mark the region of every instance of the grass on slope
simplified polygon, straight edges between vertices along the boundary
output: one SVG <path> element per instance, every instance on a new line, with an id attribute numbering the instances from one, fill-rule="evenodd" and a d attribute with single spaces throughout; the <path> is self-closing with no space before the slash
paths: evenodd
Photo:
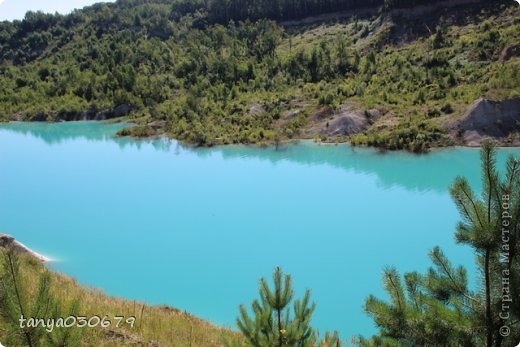
<path id="1" fill-rule="evenodd" d="M 90 317 L 97 315 L 102 317 L 106 315 L 111 319 L 115 316 L 136 316 L 136 322 L 134 328 L 122 324 L 118 329 L 113 325 L 107 328 L 77 328 L 76 333 L 81 334 L 80 340 L 84 346 L 134 346 L 138 345 L 157 346 L 223 346 L 225 341 L 238 342 L 242 340 L 239 334 L 217 326 L 176 309 L 164 306 L 149 306 L 142 303 L 108 296 L 99 290 L 83 287 L 71 278 L 51 271 L 50 291 L 52 295 L 57 298 L 63 307 L 68 307 L 74 300 L 79 299 L 79 315 Z M 19 256 L 21 281 L 32 299 L 36 293 L 40 275 L 46 269 L 41 263 L 31 256 L 23 254 Z M 6 337 L 7 331 L 6 321 L 0 318 L 0 337 Z M 0 275 L 5 272 L 4 264 L 0 265 Z M 0 258 L 4 256 L 4 251 L 0 251 Z"/>

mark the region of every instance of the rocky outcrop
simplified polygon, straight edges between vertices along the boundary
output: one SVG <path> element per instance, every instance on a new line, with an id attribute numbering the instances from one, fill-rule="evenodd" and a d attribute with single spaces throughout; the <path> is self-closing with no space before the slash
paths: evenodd
<path id="1" fill-rule="evenodd" d="M 159 129 L 164 128 L 166 126 L 167 122 L 164 120 L 157 120 L 155 121 L 149 122 L 147 125 L 152 128 Z"/>
<path id="2" fill-rule="evenodd" d="M 17 252 L 22 253 L 27 253 L 33 256 L 39 260 L 43 262 L 49 262 L 52 260 L 51 259 L 44 256 L 33 251 L 21 243 L 15 240 L 12 236 L 0 233 L 0 248 L 4 248 L 13 247 Z"/>
<path id="3" fill-rule="evenodd" d="M 381 117 L 381 113 L 376 109 L 364 111 L 356 110 L 348 105 L 341 105 L 339 109 L 335 111 L 329 109 L 325 110 L 320 110 L 314 117 L 315 120 L 321 120 L 321 123 L 313 126 L 309 129 L 309 134 L 331 137 L 339 137 L 348 136 L 363 132 L 374 122 Z"/>
<path id="4" fill-rule="evenodd" d="M 262 104 L 255 104 L 250 107 L 247 113 L 247 115 L 252 116 L 258 116 L 263 115 L 267 112 L 265 108 Z"/>
<path id="5" fill-rule="evenodd" d="M 296 110 L 285 111 L 282 115 L 282 119 L 285 120 L 290 120 L 300 115 L 301 114 L 301 110 L 298 109 Z"/>
<path id="6" fill-rule="evenodd" d="M 505 144 L 518 145 L 518 143 L 508 143 L 508 141 L 516 141 L 510 137 L 520 131 L 520 98 L 511 99 L 502 101 L 493 101 L 481 98 L 471 105 L 462 117 L 456 121 L 450 122 L 447 126 L 448 131 L 457 142 L 469 146 L 479 146 L 482 141 L 487 140 L 492 140 L 501 144 Z"/>

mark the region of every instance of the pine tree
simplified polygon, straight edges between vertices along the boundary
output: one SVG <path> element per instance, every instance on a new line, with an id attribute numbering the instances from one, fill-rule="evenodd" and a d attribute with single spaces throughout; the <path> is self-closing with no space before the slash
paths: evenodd
<path id="1" fill-rule="evenodd" d="M 437 49 L 444 47 L 447 43 L 447 27 L 444 21 L 444 19 L 441 19 L 439 25 L 437 26 L 435 34 L 433 36 L 433 40 L 432 45 L 434 50 Z"/>
<path id="2" fill-rule="evenodd" d="M 468 245 L 474 249 L 477 257 L 477 262 L 483 278 L 482 284 L 474 310 L 479 318 L 476 328 L 485 331 L 485 343 L 487 347 L 503 345 L 503 338 L 499 330 L 502 325 L 518 324 L 520 313 L 517 307 L 510 307 L 508 312 L 517 318 L 503 322 L 499 316 L 502 308 L 503 298 L 504 278 L 508 279 L 512 293 L 506 293 L 518 301 L 520 297 L 518 291 L 518 277 L 520 277 L 520 263 L 516 255 L 520 245 L 517 235 L 520 224 L 520 161 L 514 157 L 510 157 L 507 163 L 505 180 L 500 180 L 496 167 L 496 150 L 493 144 L 488 142 L 483 145 L 481 154 L 483 185 L 484 189 L 480 199 L 476 198 L 467 181 L 463 178 L 457 179 L 451 190 L 451 194 L 463 218 L 457 227 L 456 239 L 460 243 Z M 505 264 L 501 262 L 501 258 L 506 253 L 508 260 Z"/>
<path id="3" fill-rule="evenodd" d="M 3 271 L 0 276 L 0 315 L 7 328 L 7 335 L 3 341 L 10 346 L 25 346 L 34 347 L 41 346 L 44 339 L 46 340 L 45 346 L 51 346 L 62 347 L 79 345 L 81 341 L 81 331 L 77 328 L 55 328 L 51 331 L 46 331 L 46 327 L 38 323 L 36 327 L 28 326 L 27 321 L 21 327 L 20 318 L 30 319 L 28 318 L 43 319 L 46 323 L 48 318 L 55 320 L 59 317 L 77 316 L 78 312 L 79 301 L 73 301 L 66 313 L 62 309 L 62 303 L 56 300 L 50 292 L 51 277 L 49 272 L 45 269 L 40 275 L 36 292 L 32 291 L 26 277 L 22 275 L 18 252 L 10 245 L 3 253 Z"/>
<path id="4" fill-rule="evenodd" d="M 496 151 L 493 144 L 485 143 L 481 151 L 483 190 L 481 197 L 477 198 L 466 179 L 458 177 L 449 191 L 460 212 L 462 220 L 457 227 L 456 242 L 472 247 L 476 256 L 478 269 L 481 276 L 477 290 L 473 291 L 468 288 L 466 269 L 462 267 L 454 268 L 440 249 L 436 247 L 429 255 L 434 265 L 424 276 L 415 272 L 406 274 L 403 282 L 396 269 L 387 269 L 384 273 L 385 288 L 391 299 L 389 303 L 371 296 L 366 300 L 365 309 L 380 328 L 380 336 L 369 341 L 362 339 L 361 344 L 367 346 L 388 346 L 409 345 L 432 346 L 479 346 L 496 347 L 514 345 L 520 340 L 520 297 L 519 293 L 520 279 L 520 262 L 518 258 L 519 242 L 518 233 L 520 225 L 520 161 L 512 156 L 508 159 L 505 176 L 502 180 L 496 169 Z"/>
<path id="5" fill-rule="evenodd" d="M 44 329 L 40 327 L 35 328 L 31 327 L 20 328 L 20 324 L 19 320 L 22 316 L 26 319 L 30 317 L 42 317 L 42 315 L 46 315 L 49 304 L 49 274 L 45 273 L 41 276 L 35 301 L 31 302 L 28 292 L 20 272 L 19 263 L 19 257 L 16 251 L 13 247 L 9 247 L 3 254 L 3 265 L 4 271 L 0 279 L 0 312 L 8 327 L 8 331 L 6 343 L 15 345 L 19 344 L 31 347 L 38 346 L 40 340 L 44 333 Z"/>
<path id="6" fill-rule="evenodd" d="M 252 313 L 251 317 L 244 305 L 240 305 L 240 315 L 237 319 L 237 324 L 250 346 L 260 347 L 319 346 L 339 346 L 339 339 L 337 334 L 326 334 L 324 341 L 318 342 L 318 335 L 310 325 L 311 316 L 315 308 L 315 303 L 310 304 L 310 291 L 306 291 L 303 299 L 294 301 L 292 315 L 289 305 L 294 297 L 291 275 L 285 275 L 278 266 L 273 273 L 273 290 L 263 277 L 260 281 L 260 301 L 254 300 L 252 304 Z"/>

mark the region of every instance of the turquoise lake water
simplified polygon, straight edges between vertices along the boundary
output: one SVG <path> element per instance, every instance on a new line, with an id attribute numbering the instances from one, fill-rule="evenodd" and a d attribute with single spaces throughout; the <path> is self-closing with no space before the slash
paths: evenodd
<path id="1" fill-rule="evenodd" d="M 151 304 L 169 304 L 219 324 L 234 328 L 239 304 L 249 304 L 257 295 L 258 278 L 270 275 L 277 264 L 292 275 L 297 297 L 302 295 L 305 288 L 310 288 L 317 306 L 312 323 L 321 330 L 339 330 L 344 338 L 357 334 L 370 335 L 376 331 L 371 319 L 363 313 L 364 298 L 370 294 L 384 297 L 380 275 L 385 266 L 394 265 L 402 272 L 415 270 L 424 271 L 430 264 L 426 253 L 436 245 L 441 246 L 454 263 L 473 267 L 473 257 L 469 248 L 455 244 L 453 238 L 458 215 L 447 190 L 456 176 L 465 175 L 476 189 L 480 189 L 479 150 L 461 148 L 437 150 L 430 154 L 419 156 L 401 152 L 381 154 L 375 150 L 304 142 L 275 149 L 238 146 L 198 149 L 185 148 L 174 141 L 161 140 L 145 141 L 112 138 L 113 134 L 125 125 L 79 122 L 62 124 L 18 123 L 0 125 L 0 231 L 10 234 L 37 251 L 56 260 L 51 267 L 77 278 L 81 283 L 104 289 L 108 294 L 146 301 Z M 510 153 L 520 154 L 519 149 L 500 149 L 498 163 L 501 168 Z"/>

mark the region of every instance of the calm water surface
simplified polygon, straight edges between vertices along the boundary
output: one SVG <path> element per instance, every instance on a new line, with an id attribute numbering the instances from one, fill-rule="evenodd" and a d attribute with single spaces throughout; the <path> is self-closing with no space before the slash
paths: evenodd
<path id="1" fill-rule="evenodd" d="M 256 297 L 259 276 L 269 276 L 277 264 L 292 275 L 298 297 L 309 287 L 317 304 L 313 323 L 321 330 L 339 330 L 344 337 L 359 333 L 369 335 L 376 331 L 370 318 L 363 313 L 363 300 L 369 293 L 384 297 L 381 282 L 382 268 L 392 264 L 401 271 L 426 270 L 430 263 L 426 254 L 436 245 L 441 246 L 454 263 L 474 267 L 470 249 L 454 244 L 453 237 L 458 215 L 447 191 L 455 176 L 464 175 L 479 190 L 479 150 L 460 148 L 436 151 L 429 155 L 418 156 L 400 152 L 383 154 L 370 149 L 353 149 L 347 145 L 329 146 L 305 142 L 277 149 L 236 146 L 205 149 L 189 149 L 167 140 L 137 141 L 111 137 L 125 125 L 80 122 L 62 124 L 18 123 L 0 125 L 0 230 L 14 236 L 32 248 L 57 260 L 51 267 L 77 278 L 81 283 L 101 288 L 109 294 L 142 300 L 152 304 L 169 304 L 214 322 L 234 328 L 239 303 L 249 304 Z M 499 168 L 511 152 L 520 155 L 519 149 L 502 149 L 499 153 Z"/>

